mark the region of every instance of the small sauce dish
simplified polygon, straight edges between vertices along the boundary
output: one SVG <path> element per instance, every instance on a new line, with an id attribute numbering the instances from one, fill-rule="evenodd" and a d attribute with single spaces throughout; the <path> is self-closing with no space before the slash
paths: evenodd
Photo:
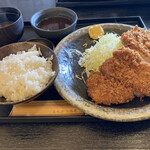
<path id="1" fill-rule="evenodd" d="M 46 38 L 50 40 L 55 43 L 57 43 L 63 38 L 75 30 L 78 18 L 76 13 L 72 10 L 67 8 L 59 7 L 54 7 L 56 8 L 51 8 L 44 10 L 42 10 L 36 13 L 32 16 L 30 21 L 33 28 L 36 33 L 41 37 Z"/>

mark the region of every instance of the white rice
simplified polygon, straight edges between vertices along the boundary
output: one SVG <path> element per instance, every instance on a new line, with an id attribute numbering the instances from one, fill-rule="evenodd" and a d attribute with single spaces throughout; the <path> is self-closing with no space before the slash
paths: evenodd
<path id="1" fill-rule="evenodd" d="M 12 101 L 16 102 L 22 100 L 23 100 L 36 94 L 42 90 L 46 85 L 51 77 L 54 76 L 55 73 L 56 72 L 52 71 L 52 57 L 48 59 L 41 57 L 41 53 L 39 49 L 38 51 L 35 44 L 31 49 L 27 50 L 29 52 L 21 51 L 16 54 L 12 54 L 4 58 L 3 59 L 0 63 L 0 97 L 5 97 L 7 102 L 8 101 Z"/>

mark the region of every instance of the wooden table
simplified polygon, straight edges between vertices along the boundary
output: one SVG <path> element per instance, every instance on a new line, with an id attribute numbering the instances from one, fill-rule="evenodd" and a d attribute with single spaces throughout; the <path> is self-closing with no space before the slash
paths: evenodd
<path id="1" fill-rule="evenodd" d="M 30 149 L 58 149 L 65 149 L 69 150 L 76 149 L 81 149 L 88 150 L 92 149 L 96 150 L 103 149 L 150 149 L 150 120 L 143 121 L 139 122 L 123 123 L 106 121 L 100 119 L 97 121 L 74 122 L 44 123 L 17 123 L 5 124 L 7 123 L 0 124 L 0 149 L 12 149 L 16 150 L 17 149 L 21 150 Z M 150 28 L 150 14 L 149 16 L 150 5 L 137 5 L 113 6 L 109 6 L 77 7 L 72 7 L 77 13 L 80 19 L 83 18 L 116 17 L 125 16 L 141 16 L 145 24 L 148 29 Z M 0 6 L 9 6 L 18 7 L 22 11 L 25 22 L 26 21 L 30 20 L 31 15 L 40 9 L 44 9 L 50 7 L 55 7 L 55 0 L 25 0 L 27 1 L 19 0 L 0 0 Z"/>

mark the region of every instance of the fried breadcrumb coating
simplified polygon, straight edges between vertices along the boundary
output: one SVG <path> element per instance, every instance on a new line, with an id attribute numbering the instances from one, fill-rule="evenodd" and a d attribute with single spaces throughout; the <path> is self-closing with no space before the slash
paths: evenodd
<path id="1" fill-rule="evenodd" d="M 92 100 L 98 104 L 103 104 L 107 105 L 116 104 L 126 103 L 130 101 L 136 96 L 141 98 L 145 96 L 150 96 L 150 33 L 147 31 L 139 29 L 136 25 L 132 30 L 126 32 L 122 35 L 121 39 L 124 45 L 124 46 L 113 52 L 113 57 L 106 60 L 99 68 L 99 72 L 95 72 L 90 74 L 89 78 L 87 80 L 88 94 L 92 99 Z"/>

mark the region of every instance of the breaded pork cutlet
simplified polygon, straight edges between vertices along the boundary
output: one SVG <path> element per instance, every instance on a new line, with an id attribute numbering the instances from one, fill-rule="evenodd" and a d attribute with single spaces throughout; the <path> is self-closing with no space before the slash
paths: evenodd
<path id="1" fill-rule="evenodd" d="M 129 48 L 134 50 L 138 52 L 139 52 L 139 53 L 144 60 L 150 63 L 150 34 L 148 30 L 145 30 L 145 27 L 142 31 L 138 26 L 135 26 L 133 29 L 126 32 L 122 34 L 121 39 L 121 40 L 125 47 L 129 47 Z"/>
<path id="2" fill-rule="evenodd" d="M 120 81 L 108 75 L 105 75 L 100 72 L 92 72 L 87 80 L 88 92 L 88 94 L 96 104 L 103 104 L 108 105 L 115 104 L 126 103 L 130 101 L 134 98 L 134 92 L 132 87 L 128 86 L 125 87 L 123 82 Z"/>
<path id="3" fill-rule="evenodd" d="M 130 83 L 134 84 L 133 85 L 133 87 L 137 95 L 139 95 L 139 97 L 144 96 L 150 96 L 150 64 L 144 60 L 138 52 L 133 50 L 130 50 L 126 48 L 123 49 L 125 50 L 119 50 L 114 52 L 113 55 L 116 59 L 118 59 L 122 62 L 131 69 L 129 70 L 133 72 L 134 72 L 131 79 Z M 128 73 L 127 71 L 128 76 L 132 76 L 131 75 L 128 70 Z"/>
<path id="4" fill-rule="evenodd" d="M 90 74 L 89 78 L 87 80 L 88 94 L 92 99 L 94 101 L 98 104 L 103 104 L 107 105 L 116 104 L 126 103 L 130 101 L 135 97 L 133 85 L 131 82 L 133 77 L 135 76 L 134 72 L 127 64 L 120 60 L 114 57 L 107 59 L 103 64 L 103 65 L 99 67 L 100 72 L 95 72 Z M 123 49 L 124 49 L 130 52 L 130 49 L 128 48 L 121 48 L 121 49 L 117 51 L 122 53 Z M 128 59 L 127 55 L 126 57 L 126 61 Z M 122 55 L 126 56 L 123 54 L 122 54 Z"/>
<path id="5" fill-rule="evenodd" d="M 136 74 L 135 69 L 137 69 L 138 68 L 140 64 L 145 63 L 145 62 L 141 56 L 140 56 L 138 52 L 135 52 L 135 51 L 125 47 L 122 47 L 117 50 L 118 51 L 113 52 L 113 57 L 108 59 L 104 62 L 102 66 L 99 67 L 99 70 L 103 72 L 104 74 L 108 74 L 113 77 L 119 80 L 123 80 L 125 83 L 125 81 L 129 82 L 131 80 L 137 76 L 135 76 Z M 148 64 L 147 62 L 146 64 Z"/>
<path id="6" fill-rule="evenodd" d="M 113 53 L 113 57 L 108 59 L 104 62 L 102 66 L 99 67 L 100 72 L 91 73 L 87 81 L 88 93 L 88 94 L 92 99 L 94 101 L 98 104 L 103 104 L 107 105 L 114 104 L 126 103 L 132 100 L 135 96 L 135 95 L 139 97 L 150 96 L 150 67 L 149 63 L 145 62 L 138 52 L 135 52 L 135 51 L 128 48 L 123 47 Z"/>
<path id="7" fill-rule="evenodd" d="M 131 100 L 136 96 L 141 98 L 145 96 L 150 96 L 150 35 L 149 31 L 142 30 L 137 27 L 137 26 L 131 30 L 126 32 L 122 35 L 121 39 L 124 45 L 124 46 L 113 52 L 113 57 L 106 60 L 99 68 L 100 72 L 92 73 L 90 75 L 87 81 L 88 90 L 88 94 L 92 99 L 94 101 L 98 104 L 104 104 L 106 105 L 124 103 L 128 102 Z"/>
<path id="8" fill-rule="evenodd" d="M 150 96 L 150 64 L 145 61 L 140 55 L 137 51 L 136 53 L 135 51 L 128 48 L 123 47 L 113 53 L 113 57 L 105 61 L 101 67 L 100 66 L 100 71 L 101 71 L 106 74 L 108 74 L 117 79 L 123 82 L 127 85 L 133 87 L 134 91 L 134 94 L 139 97 L 148 96 Z"/>

